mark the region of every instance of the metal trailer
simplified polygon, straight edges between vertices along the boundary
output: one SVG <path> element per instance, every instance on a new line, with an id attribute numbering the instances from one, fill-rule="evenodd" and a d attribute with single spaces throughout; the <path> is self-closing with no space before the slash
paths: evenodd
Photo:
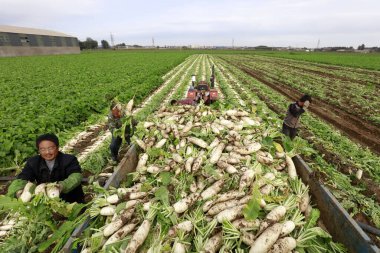
<path id="1" fill-rule="evenodd" d="M 115 171 L 112 175 L 107 181 L 104 187 L 106 189 L 113 187 L 117 188 L 120 184 L 125 178 L 128 173 L 135 171 L 137 165 L 138 159 L 137 150 L 135 145 L 131 145 L 123 159 L 120 162 Z M 82 233 L 88 226 L 90 224 L 91 218 L 87 216 L 87 219 L 81 224 L 76 227 L 71 236 L 68 240 L 64 246 L 62 250 L 65 253 L 76 252 L 72 249 L 74 241 L 79 238 Z"/>
<path id="2" fill-rule="evenodd" d="M 328 231 L 333 237 L 334 241 L 342 243 L 347 248 L 350 253 L 380 253 L 380 250 L 358 224 L 355 220 L 353 220 L 347 212 L 325 186 L 314 176 L 313 172 L 300 156 L 296 155 L 293 159 L 298 174 L 302 179 L 305 184 L 309 185 L 313 201 L 317 206 L 321 213 L 321 218 Z M 120 163 L 117 169 L 105 185 L 105 189 L 107 189 L 111 186 L 118 187 L 128 173 L 135 171 L 136 165 L 137 167 L 138 157 L 136 147 L 133 145 L 129 150 L 126 155 Z M 67 242 L 63 248 L 64 253 L 76 252 L 72 248 L 74 240 L 79 237 L 84 230 L 90 223 L 90 218 L 87 218 L 87 220 L 76 228 L 72 234 L 71 238 Z M 371 226 L 370 229 L 374 230 Z"/>

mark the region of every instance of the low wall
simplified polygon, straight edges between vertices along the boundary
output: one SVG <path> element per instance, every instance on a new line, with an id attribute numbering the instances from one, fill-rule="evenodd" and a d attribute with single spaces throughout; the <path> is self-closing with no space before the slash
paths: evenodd
<path id="1" fill-rule="evenodd" d="M 19 46 L 0 46 L 0 57 L 26 56 L 37 55 L 47 55 L 68 54 L 79 54 L 80 52 L 80 48 L 78 47 L 41 47 Z"/>

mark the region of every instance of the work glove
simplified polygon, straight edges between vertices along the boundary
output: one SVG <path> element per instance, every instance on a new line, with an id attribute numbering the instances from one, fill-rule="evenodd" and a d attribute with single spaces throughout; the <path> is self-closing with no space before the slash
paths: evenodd
<path id="1" fill-rule="evenodd" d="M 309 107 L 310 103 L 307 99 L 304 103 L 303 108 L 303 109 L 307 109 Z"/>

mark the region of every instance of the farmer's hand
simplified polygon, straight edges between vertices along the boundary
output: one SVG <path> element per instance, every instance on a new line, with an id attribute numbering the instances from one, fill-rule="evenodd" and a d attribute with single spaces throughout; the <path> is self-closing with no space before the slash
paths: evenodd
<path id="1" fill-rule="evenodd" d="M 16 192 L 16 197 L 19 198 L 20 198 L 21 195 L 23 191 L 23 189 L 20 190 Z"/>
<path id="2" fill-rule="evenodd" d="M 59 193 L 62 193 L 63 189 L 63 183 L 62 182 L 58 182 L 57 186 L 59 190 Z"/>
<path id="3" fill-rule="evenodd" d="M 307 99 L 304 103 L 303 108 L 303 109 L 307 109 L 309 107 L 310 103 Z"/>

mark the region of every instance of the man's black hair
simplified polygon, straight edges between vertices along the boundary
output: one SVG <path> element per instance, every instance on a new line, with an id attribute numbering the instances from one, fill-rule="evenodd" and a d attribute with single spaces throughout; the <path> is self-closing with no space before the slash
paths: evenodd
<path id="1" fill-rule="evenodd" d="M 173 99 L 174 100 L 171 100 L 170 104 L 172 105 L 176 104 L 177 100 Z"/>
<path id="2" fill-rule="evenodd" d="M 311 104 L 312 100 L 312 99 L 310 95 L 306 94 L 304 95 L 300 98 L 300 102 L 302 102 L 309 101 Z"/>
<path id="3" fill-rule="evenodd" d="M 47 140 L 53 142 L 57 147 L 59 146 L 59 142 L 58 138 L 55 134 L 49 133 L 41 135 L 38 137 L 37 136 L 36 143 L 37 150 L 39 147 L 39 145 L 42 141 Z"/>

